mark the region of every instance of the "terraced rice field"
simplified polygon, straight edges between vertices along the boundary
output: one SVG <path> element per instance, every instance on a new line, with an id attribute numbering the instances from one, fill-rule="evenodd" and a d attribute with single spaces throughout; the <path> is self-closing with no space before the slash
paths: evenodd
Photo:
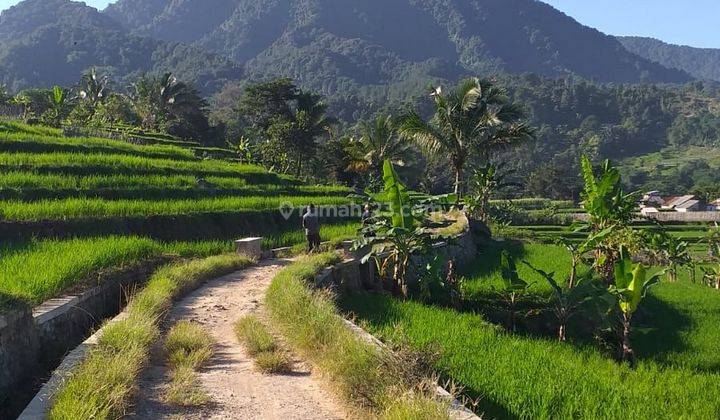
<path id="1" fill-rule="evenodd" d="M 24 237 L 0 243 L 0 311 L 11 304 L 23 303 L 33 305 L 73 287 L 93 273 L 163 255 L 177 258 L 209 255 L 232 250 L 233 229 L 226 230 L 227 218 L 240 220 L 251 211 L 259 224 L 253 228 L 267 233 L 266 246 L 292 246 L 304 242 L 298 215 L 288 221 L 278 217 L 280 206 L 300 207 L 312 203 L 326 207 L 347 203 L 348 190 L 342 187 L 306 185 L 293 178 L 268 172 L 260 167 L 223 160 L 197 158 L 186 142 L 163 138 L 140 145 L 112 139 L 88 137 L 63 137 L 61 130 L 0 120 L 0 223 L 11 232 L 16 224 L 32 224 L 23 233 Z M 124 219 L 135 221 L 156 216 L 174 217 L 173 231 L 161 240 L 139 236 Z M 63 232 L 63 240 L 53 236 L 55 224 L 62 223 L 66 226 L 101 225 L 106 218 L 117 226 L 125 226 L 126 236 L 108 235 L 101 226 L 89 238 L 85 232 L 75 240 L 72 232 Z M 332 220 L 323 229 L 324 240 L 337 240 L 353 235 L 358 224 L 351 220 Z M 207 232 L 221 232 L 224 236 L 191 242 L 181 239 L 184 230 L 207 230 L 196 223 L 217 223 L 215 215 L 225 217 L 225 225 L 208 226 Z M 45 227 L 35 232 L 32 223 Z M 242 227 L 237 227 L 237 235 L 242 234 Z M 178 232 L 178 239 L 173 239 L 173 232 Z M 204 216 L 192 218 L 193 213 Z"/>
<path id="2" fill-rule="evenodd" d="M 635 320 L 636 329 L 631 338 L 639 360 L 635 368 L 616 362 L 606 348 L 592 341 L 578 338 L 571 328 L 569 343 L 559 343 L 552 335 L 528 331 L 512 334 L 481 310 L 503 286 L 500 280 L 500 250 L 509 247 L 518 262 L 520 277 L 535 283 L 530 287 L 537 299 L 550 298 L 550 286 L 529 272 L 518 261 L 525 260 L 538 268 L 563 275 L 569 271 L 569 260 L 560 247 L 544 244 L 515 245 L 496 243 L 486 246 L 473 267 L 467 269 L 464 285 L 468 308 L 457 310 L 397 299 L 383 295 L 362 295 L 342 300 L 341 306 L 373 333 L 385 340 L 426 351 L 440 351 L 435 367 L 442 376 L 460 385 L 465 395 L 477 403 L 476 412 L 488 418 L 638 418 L 716 418 L 720 413 L 720 355 L 717 351 L 720 317 L 720 294 L 706 286 L 692 283 L 684 271 L 676 283 L 664 282 L 652 289 Z"/>

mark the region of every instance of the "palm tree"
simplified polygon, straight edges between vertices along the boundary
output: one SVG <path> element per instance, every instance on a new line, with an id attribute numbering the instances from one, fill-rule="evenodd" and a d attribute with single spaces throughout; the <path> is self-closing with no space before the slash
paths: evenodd
<path id="1" fill-rule="evenodd" d="M 172 118 L 181 119 L 200 114 L 207 105 L 198 92 L 188 85 L 180 81 L 170 72 L 157 77 L 143 76 L 134 84 L 134 91 L 131 98 L 135 110 L 142 122 L 143 127 L 153 129 L 160 129 Z"/>
<path id="2" fill-rule="evenodd" d="M 12 97 L 8 94 L 6 86 L 4 84 L 0 84 L 0 105 L 3 105 L 9 103 Z"/>
<path id="3" fill-rule="evenodd" d="M 435 89 L 431 95 L 435 105 L 435 116 L 427 123 L 416 111 L 411 111 L 403 120 L 400 127 L 400 132 L 403 137 L 414 140 L 429 154 L 443 154 L 448 155 L 455 174 L 455 192 L 460 198 L 463 169 L 472 153 L 476 153 L 478 158 L 486 162 L 491 152 L 519 141 L 534 137 L 534 131 L 521 121 L 523 114 L 518 106 L 510 102 L 503 90 L 496 87 L 489 81 L 476 78 L 461 81 L 456 89 L 448 94 L 444 94 L 441 87 Z"/>
<path id="4" fill-rule="evenodd" d="M 328 132 L 331 126 L 336 122 L 334 118 L 330 117 L 326 114 L 327 109 L 327 105 L 321 101 L 321 96 L 314 94 L 301 91 L 297 97 L 297 106 L 294 117 L 292 141 L 297 160 L 297 176 L 301 174 L 303 164 L 308 155 L 313 156 L 315 152 L 317 138 Z"/>
<path id="5" fill-rule="evenodd" d="M 79 95 L 80 99 L 87 100 L 93 105 L 103 101 L 107 95 L 106 89 L 109 79 L 107 75 L 103 76 L 98 76 L 96 69 L 93 67 L 86 73 L 82 77 L 80 84 L 81 85 Z"/>
<path id="6" fill-rule="evenodd" d="M 383 163 L 387 159 L 395 166 L 403 166 L 407 163 L 404 161 L 410 145 L 399 136 L 397 121 L 390 115 L 378 115 L 373 121 L 360 123 L 358 127 L 360 136 L 358 140 L 353 140 L 348 149 L 351 159 L 348 170 L 360 173 L 370 172 L 375 176 L 381 176 Z"/>

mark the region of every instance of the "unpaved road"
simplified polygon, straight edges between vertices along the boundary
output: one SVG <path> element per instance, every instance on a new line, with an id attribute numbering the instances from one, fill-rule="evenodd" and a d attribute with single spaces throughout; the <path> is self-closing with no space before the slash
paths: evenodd
<path id="1" fill-rule="evenodd" d="M 216 340 L 215 354 L 208 364 L 200 373 L 202 384 L 214 402 L 203 408 L 188 409 L 169 406 L 163 402 L 164 389 L 169 382 L 169 373 L 163 357 L 159 352 L 153 356 L 152 365 L 144 371 L 139 386 L 140 400 L 129 417 L 135 419 L 338 419 L 347 417 L 345 412 L 335 398 L 321 386 L 321 381 L 300 360 L 295 363 L 293 373 L 286 375 L 264 375 L 254 369 L 252 360 L 238 343 L 233 332 L 233 323 L 242 316 L 260 310 L 268 284 L 285 262 L 277 260 L 270 260 L 236 273 L 213 280 L 175 304 L 169 316 L 170 322 L 186 319 L 200 323 Z"/>

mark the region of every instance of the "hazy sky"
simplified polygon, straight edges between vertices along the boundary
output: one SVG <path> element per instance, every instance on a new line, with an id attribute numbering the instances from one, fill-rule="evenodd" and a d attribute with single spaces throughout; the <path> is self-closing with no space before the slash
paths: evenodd
<path id="1" fill-rule="evenodd" d="M 616 35 L 637 35 L 654 37 L 667 42 L 702 47 L 720 48 L 720 0 L 543 0 L 588 26 L 594 27 L 606 33 Z M 111 2 L 110 0 L 84 0 L 89 4 L 101 9 Z M 19 0 L 0 0 L 0 11 L 19 2 Z"/>

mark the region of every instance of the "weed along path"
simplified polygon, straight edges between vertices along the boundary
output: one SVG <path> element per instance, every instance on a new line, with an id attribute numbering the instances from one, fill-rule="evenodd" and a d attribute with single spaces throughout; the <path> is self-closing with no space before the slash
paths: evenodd
<path id="1" fill-rule="evenodd" d="M 161 345 L 156 346 L 150 365 L 143 373 L 139 385 L 140 399 L 129 417 L 136 419 L 157 419 L 168 418 L 201 419 L 338 419 L 347 417 L 342 405 L 322 386 L 319 378 L 301 361 L 295 362 L 291 373 L 283 375 L 269 375 L 258 372 L 253 362 L 235 336 L 233 325 L 241 317 L 261 311 L 266 290 L 276 273 L 286 264 L 284 260 L 268 260 L 242 271 L 213 280 L 175 304 L 167 318 L 171 324 L 181 320 L 197 322 L 215 340 L 215 352 L 207 364 L 199 372 L 199 383 L 210 398 L 210 403 L 200 407 L 190 408 L 169 404 L 166 400 L 166 393 L 171 380 L 169 367 Z"/>

